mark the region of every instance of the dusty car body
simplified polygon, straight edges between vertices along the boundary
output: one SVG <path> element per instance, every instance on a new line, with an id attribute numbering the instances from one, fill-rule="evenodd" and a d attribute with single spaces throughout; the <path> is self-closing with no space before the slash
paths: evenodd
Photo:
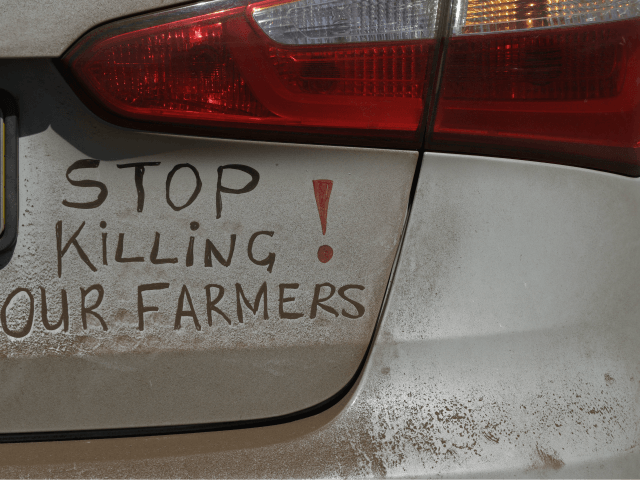
<path id="1" fill-rule="evenodd" d="M 141 31 L 237 8 L 241 19 L 247 2 L 187 4 L 172 1 L 60 2 L 3 2 L 0 20 L 0 84 L 4 125 L 4 230 L 0 242 L 0 300 L 3 332 L 0 336 L 0 471 L 3 476 L 114 477 L 635 477 L 640 471 L 640 322 L 640 191 L 637 149 L 640 132 L 637 38 L 624 32 L 624 50 L 612 50 L 623 77 L 612 94 L 603 86 L 570 96 L 569 105 L 526 141 L 516 113 L 528 109 L 532 124 L 557 97 L 508 100 L 496 86 L 499 105 L 483 110 L 466 97 L 445 94 L 460 62 L 464 34 L 483 35 L 483 30 L 454 30 L 462 3 L 404 2 L 433 16 L 433 47 L 420 94 L 376 98 L 378 113 L 397 97 L 406 100 L 406 118 L 415 113 L 415 137 L 390 136 L 374 113 L 353 133 L 339 133 L 341 117 L 302 133 L 298 124 L 256 130 L 247 122 L 233 128 L 217 123 L 151 120 L 135 112 L 128 116 L 94 95 L 77 73 L 102 43 Z M 553 138 L 553 132 L 581 117 L 592 119 L 595 131 L 630 129 L 600 145 L 598 131 L 585 140 Z M 553 70 L 557 59 L 545 49 L 526 65 L 535 70 L 542 61 L 543 80 L 525 77 L 537 95 L 567 72 Z M 497 129 L 505 140 L 470 141 L 471 124 L 493 122 L 495 109 L 505 112 Z M 604 26 L 637 21 L 633 8 L 627 17 L 606 18 Z M 536 35 L 548 26 L 536 24 L 528 34 Z M 424 105 L 414 112 L 410 98 Z M 249 123 L 263 114 L 253 109 Z M 458 132 L 452 128 L 462 110 Z"/>

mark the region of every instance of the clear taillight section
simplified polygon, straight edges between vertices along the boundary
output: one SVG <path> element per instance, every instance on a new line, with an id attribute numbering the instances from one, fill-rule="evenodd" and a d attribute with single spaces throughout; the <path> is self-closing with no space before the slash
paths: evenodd
<path id="1" fill-rule="evenodd" d="M 330 143 L 360 143 L 408 148 L 419 148 L 428 66 L 433 55 L 435 11 L 430 2 L 408 1 L 398 4 L 384 0 L 358 2 L 347 0 L 263 2 L 248 5 L 244 2 L 216 1 L 198 5 L 194 14 L 178 20 L 169 12 L 119 26 L 107 26 L 82 41 L 63 59 L 92 100 L 105 109 L 123 118 L 149 122 L 200 127 L 216 127 L 243 133 L 254 131 L 313 135 Z"/>
<path id="2" fill-rule="evenodd" d="M 278 43 L 290 45 L 313 45 L 413 40 L 435 38 L 437 1 L 429 0 L 369 0 L 302 0 L 286 2 L 280 0 L 261 4 L 253 8 L 253 17 L 262 30 L 272 39 Z"/>
<path id="3" fill-rule="evenodd" d="M 97 109 L 114 120 L 131 121 L 146 128 L 183 129 L 223 136 L 418 149 L 427 122 L 426 148 L 430 150 L 494 155 L 578 165 L 640 177 L 640 0 L 455 0 L 451 14 L 436 0 L 266 0 L 253 3 L 241 0 L 216 0 L 100 27 L 76 44 L 63 60 Z M 431 91 L 435 103 L 429 109 L 426 100 Z M 449 39 L 438 37 L 450 30 Z M 449 27 L 443 21 L 451 16 Z"/>

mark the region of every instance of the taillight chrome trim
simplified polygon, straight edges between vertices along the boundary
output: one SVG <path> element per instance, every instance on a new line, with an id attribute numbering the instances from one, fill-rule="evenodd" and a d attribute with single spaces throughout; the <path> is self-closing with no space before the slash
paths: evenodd
<path id="1" fill-rule="evenodd" d="M 0 203 L 4 211 L 4 228 L 0 233 L 0 269 L 9 263 L 16 243 L 18 232 L 19 205 L 18 198 L 19 187 L 18 154 L 18 118 L 17 103 L 9 93 L 0 88 L 0 111 L 2 115 L 3 126 L 2 130 L 3 138 L 3 160 L 4 179 L 0 174 L 0 181 L 4 181 L 4 201 Z"/>

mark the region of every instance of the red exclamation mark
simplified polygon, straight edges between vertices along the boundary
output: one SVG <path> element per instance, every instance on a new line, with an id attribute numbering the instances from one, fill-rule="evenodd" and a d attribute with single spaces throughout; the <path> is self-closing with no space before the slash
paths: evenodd
<path id="1" fill-rule="evenodd" d="M 313 180 L 313 186 L 321 223 L 323 236 L 326 234 L 326 225 L 329 201 L 333 184 L 333 180 Z M 333 251 L 331 247 L 327 245 L 322 245 L 318 251 L 318 259 L 323 263 L 329 262 L 333 255 Z"/>

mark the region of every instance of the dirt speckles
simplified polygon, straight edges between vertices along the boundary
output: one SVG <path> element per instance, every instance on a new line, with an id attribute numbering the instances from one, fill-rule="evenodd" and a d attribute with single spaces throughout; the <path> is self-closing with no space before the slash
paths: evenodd
<path id="1" fill-rule="evenodd" d="M 499 443 L 499 438 L 498 438 L 493 434 L 489 431 L 483 431 L 482 433 L 485 438 L 495 443 Z"/>
<path id="2" fill-rule="evenodd" d="M 571 379 L 558 373 L 555 367 L 544 375 L 528 375 L 503 358 L 496 348 L 491 362 L 483 366 L 491 375 L 476 371 L 472 348 L 451 349 L 448 343 L 441 348 L 436 344 L 387 344 L 378 348 L 378 356 L 369 370 L 369 380 L 350 412 L 350 417 L 356 414 L 360 424 L 366 418 L 367 448 L 360 446 L 353 455 L 363 450 L 369 459 L 376 457 L 383 466 L 387 476 L 419 475 L 426 471 L 436 474 L 487 470 L 544 468 L 559 469 L 568 462 L 614 454 L 625 449 L 636 441 L 638 410 L 620 381 L 603 391 L 599 381 L 604 373 L 594 374 L 589 370 L 576 369 Z M 359 467 L 365 470 L 371 462 L 362 460 Z M 383 368 L 389 368 L 391 374 L 383 374 Z M 624 417 L 632 420 L 626 423 L 618 420 Z"/>
<path id="3" fill-rule="evenodd" d="M 539 457 L 542 462 L 542 468 L 551 468 L 555 470 L 558 470 L 566 464 L 559 458 L 558 459 L 558 454 L 554 451 L 546 451 L 539 446 L 536 446 L 536 451 Z"/>
<path id="4" fill-rule="evenodd" d="M 607 386 L 610 386 L 614 384 L 615 383 L 615 379 L 609 374 L 607 372 L 604 376 Z"/>
<path id="5" fill-rule="evenodd" d="M 129 310 L 123 308 L 119 308 L 115 313 L 113 320 L 114 324 L 120 323 L 127 324 L 132 324 L 137 323 L 137 319 L 134 315 L 134 313 Z"/>

